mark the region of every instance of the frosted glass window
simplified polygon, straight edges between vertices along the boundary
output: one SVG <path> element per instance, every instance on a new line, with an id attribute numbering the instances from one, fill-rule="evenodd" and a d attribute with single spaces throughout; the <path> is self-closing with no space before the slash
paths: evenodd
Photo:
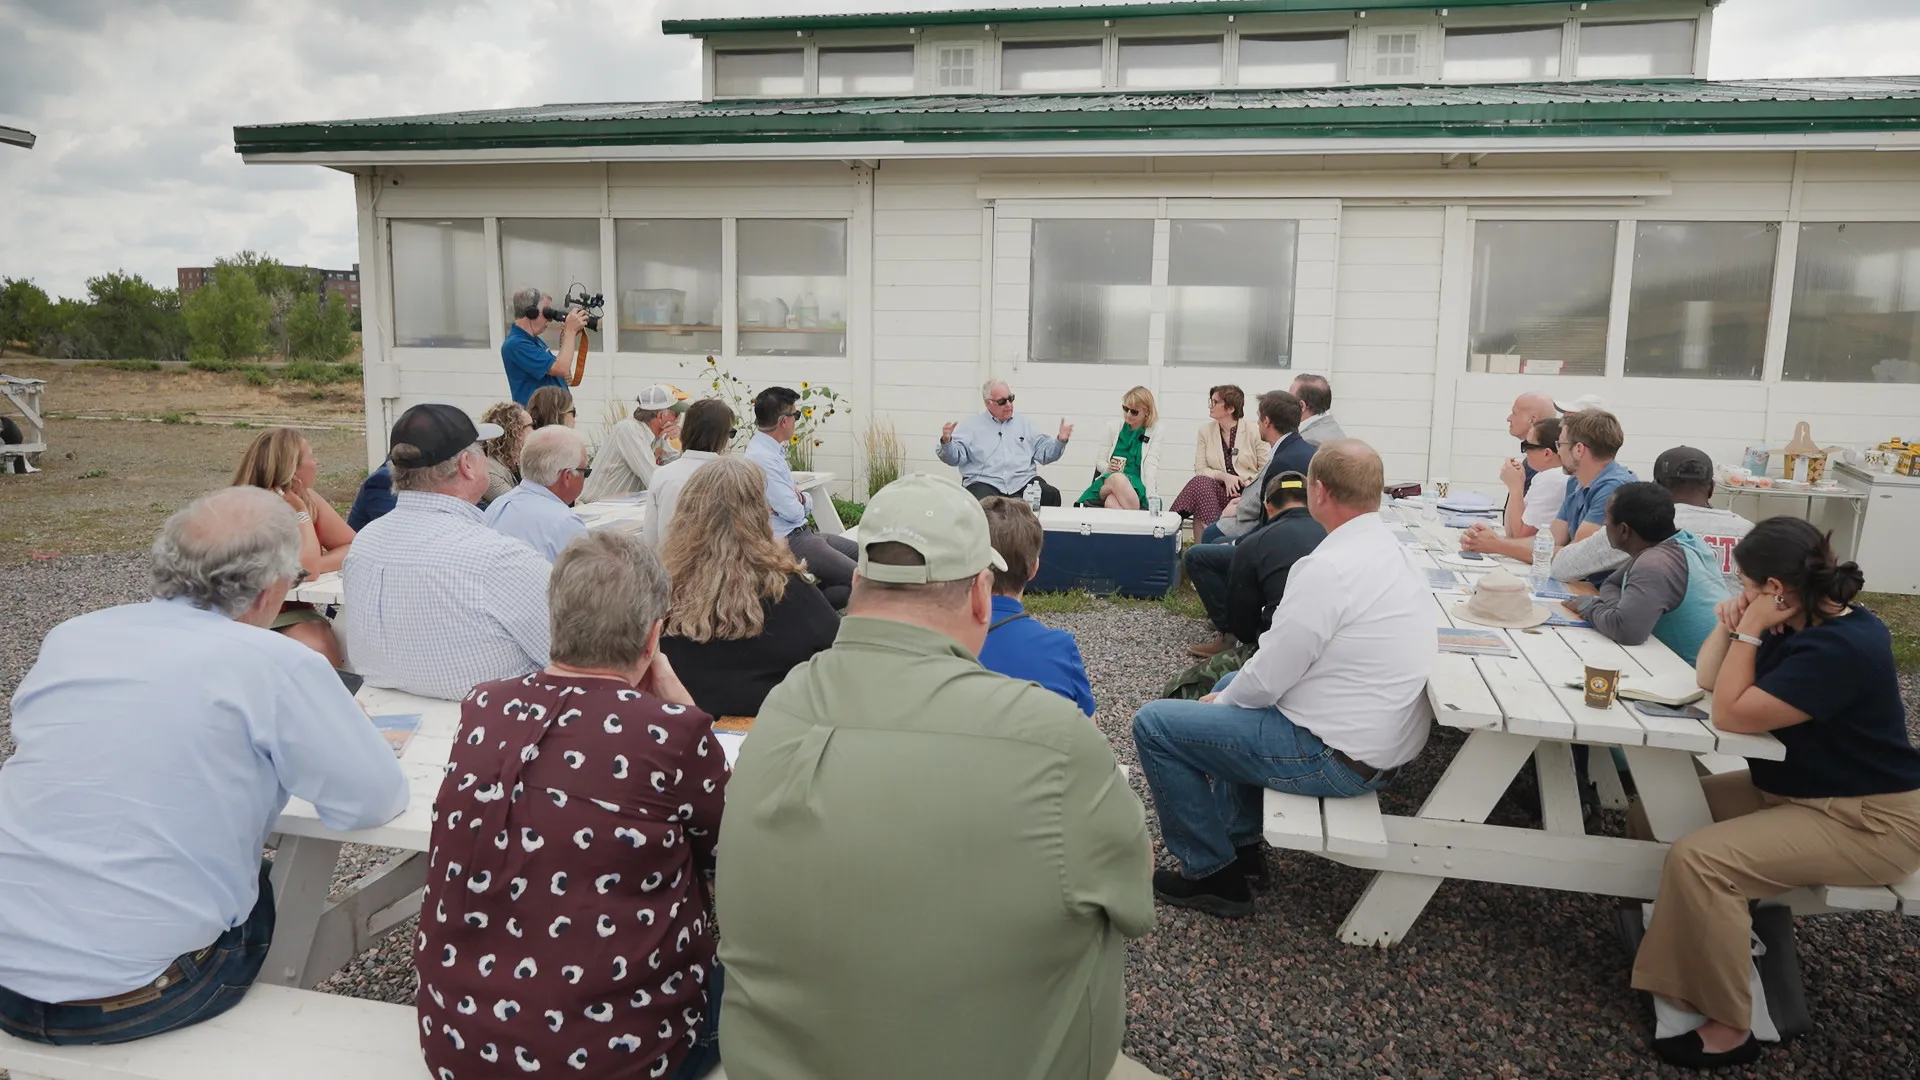
<path id="1" fill-rule="evenodd" d="M 1169 364 L 1290 368 L 1290 356 L 1297 222 L 1249 220 L 1221 221 L 1177 220 L 1170 223 L 1170 232 L 1166 358 Z"/>
<path id="2" fill-rule="evenodd" d="M 1219 37 L 1122 39 L 1119 44 L 1118 79 L 1120 86 L 1132 88 L 1156 88 L 1218 86 L 1223 80 L 1224 39 Z"/>
<path id="3" fill-rule="evenodd" d="M 1479 81 L 1514 81 L 1558 78 L 1561 70 L 1562 27 L 1555 26 L 1542 28 L 1450 29 L 1446 32 L 1442 78 L 1450 80 Z"/>
<path id="4" fill-rule="evenodd" d="M 619 220 L 615 225 L 619 346 L 622 351 L 703 354 L 721 350 L 722 226 L 718 219 Z"/>
<path id="5" fill-rule="evenodd" d="M 1742 379 L 1758 379 L 1761 375 L 1778 238 L 1777 227 L 1770 223 L 1710 222 L 1642 222 L 1637 225 L 1624 372 L 1630 376 Z"/>
<path id="6" fill-rule="evenodd" d="M 1616 222 L 1481 221 L 1476 224 L 1468 370 L 1511 373 L 1603 375 L 1616 243 Z"/>
<path id="7" fill-rule="evenodd" d="M 976 89 L 979 84 L 978 69 L 980 50 L 976 44 L 959 45 L 938 45 L 935 51 L 935 89 L 946 90 Z"/>
<path id="8" fill-rule="evenodd" d="M 502 219 L 499 223 L 504 311 L 511 322 L 511 295 L 522 288 L 538 288 L 552 297 L 554 309 L 565 310 L 564 299 L 574 286 L 583 286 L 588 294 L 601 294 L 600 227 L 598 219 Z M 558 348 L 563 328 L 556 321 L 541 335 L 550 347 Z M 601 348 L 600 334 L 591 334 L 593 348 Z"/>
<path id="9" fill-rule="evenodd" d="M 1335 34 L 1266 36 L 1241 36 L 1239 45 L 1238 84 L 1245 86 L 1272 86 L 1314 84 L 1337 84 L 1347 81 L 1348 37 L 1344 32 Z"/>
<path id="10" fill-rule="evenodd" d="M 718 51 L 714 55 L 714 92 L 717 97 L 762 96 L 797 96 L 805 93 L 804 52 L 800 49 Z"/>
<path id="11" fill-rule="evenodd" d="M 804 356 L 844 356 L 848 302 L 847 261 L 847 221 L 840 219 L 744 219 L 737 222 L 739 327 L 738 352 L 743 355 Z"/>
<path id="12" fill-rule="evenodd" d="M 1098 88 L 1102 86 L 1103 60 L 1103 44 L 1099 41 L 1081 42 L 1007 43 L 1002 46 L 1001 69 L 1002 88 L 1009 90 L 1066 90 Z"/>
<path id="13" fill-rule="evenodd" d="M 1053 219 L 1033 221 L 1031 280 L 1030 358 L 1042 362 L 1141 364 L 1146 363 L 1150 313 L 1154 222 L 1150 220 L 1107 220 Z"/>
<path id="14" fill-rule="evenodd" d="M 451 220 L 394 220 L 390 224 L 396 345 L 414 347 L 489 347 L 490 341 L 487 312 L 486 249 L 483 224 L 479 219 Z"/>
<path id="15" fill-rule="evenodd" d="M 1920 223 L 1812 223 L 1801 225 L 1783 378 L 1796 381 L 1920 384 Z"/>
<path id="16" fill-rule="evenodd" d="M 818 81 L 820 94 L 877 94 L 910 93 L 915 89 L 914 48 L 908 45 L 855 48 L 820 48 L 818 55 Z"/>
<path id="17" fill-rule="evenodd" d="M 1419 34 L 1414 32 L 1378 33 L 1374 38 L 1374 76 L 1384 78 L 1414 78 L 1419 76 Z"/>
<path id="18" fill-rule="evenodd" d="M 1581 23 L 1579 34 L 1577 73 L 1580 77 L 1602 78 L 1692 75 L 1696 23 L 1692 20 L 1619 23 Z"/>

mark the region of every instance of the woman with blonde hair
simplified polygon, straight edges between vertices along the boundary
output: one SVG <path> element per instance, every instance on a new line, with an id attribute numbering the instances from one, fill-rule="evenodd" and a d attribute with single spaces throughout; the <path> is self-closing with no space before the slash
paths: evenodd
<path id="1" fill-rule="evenodd" d="M 832 645 L 840 622 L 826 596 L 804 574 L 805 566 L 772 534 L 763 471 L 745 457 L 722 456 L 699 467 L 682 487 L 661 557 L 673 583 L 673 597 L 660 646 L 700 708 L 715 716 L 756 716 L 765 697 L 795 666 Z"/>
<path id="2" fill-rule="evenodd" d="M 527 435 L 534 429 L 529 411 L 514 402 L 500 402 L 489 408 L 482 416 L 482 422 L 498 425 L 504 431 L 501 437 L 481 443 L 487 458 L 489 486 L 479 506 L 483 509 L 518 485 L 520 481 L 519 466 L 521 450 Z"/>
<path id="3" fill-rule="evenodd" d="M 1135 386 L 1122 397 L 1122 419 L 1109 422 L 1106 443 L 1110 448 L 1109 456 L 1097 467 L 1093 481 L 1075 502 L 1076 506 L 1103 506 L 1107 508 L 1137 510 L 1146 507 L 1157 478 L 1159 447 L 1156 441 L 1158 413 L 1153 394 L 1145 386 Z"/>
<path id="4" fill-rule="evenodd" d="M 298 430 L 282 427 L 263 432 L 250 444 L 233 478 L 232 486 L 256 486 L 278 494 L 295 512 L 301 539 L 300 563 L 309 576 L 338 571 L 356 534 L 331 504 L 312 490 L 319 464 L 310 443 Z M 346 663 L 331 627 L 324 616 L 305 603 L 286 602 L 270 627 L 323 654 L 336 669 Z"/>
<path id="5" fill-rule="evenodd" d="M 576 426 L 577 410 L 571 391 L 564 387 L 550 386 L 537 389 L 529 400 L 527 407 L 533 430 L 555 425 Z"/>

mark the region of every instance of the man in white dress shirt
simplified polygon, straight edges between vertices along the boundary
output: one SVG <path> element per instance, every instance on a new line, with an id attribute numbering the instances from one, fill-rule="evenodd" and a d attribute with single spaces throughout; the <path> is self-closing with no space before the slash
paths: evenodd
<path id="1" fill-rule="evenodd" d="M 1382 788 L 1424 748 L 1431 720 L 1424 689 L 1438 654 L 1429 590 L 1377 514 L 1384 481 L 1381 458 L 1359 439 L 1329 441 L 1314 455 L 1308 474 L 1309 511 L 1328 533 L 1316 549 L 1293 565 L 1286 592 L 1252 658 L 1199 701 L 1158 700 L 1138 711 L 1133 729 L 1140 760 L 1160 819 L 1163 841 L 1181 867 L 1154 872 L 1155 895 L 1164 902 L 1231 918 L 1252 912 L 1251 882 L 1264 882 L 1266 870 L 1260 839 L 1263 788 L 1319 797 L 1352 797 Z"/>
<path id="2" fill-rule="evenodd" d="M 391 819 L 408 805 L 409 786 L 388 744 L 319 654 L 266 628 L 299 577 L 299 530 L 287 503 L 264 489 L 237 486 L 205 496 L 170 518 L 152 548 L 152 601 L 97 610 L 54 627 L 12 700 L 12 731 L 19 749 L 0 773 L 0 1031 L 53 1045 L 125 1042 L 197 1023 L 230 1009 L 261 969 L 274 932 L 274 899 L 261 858 L 262 847 L 291 794 L 312 801 L 327 828 L 367 829 Z"/>

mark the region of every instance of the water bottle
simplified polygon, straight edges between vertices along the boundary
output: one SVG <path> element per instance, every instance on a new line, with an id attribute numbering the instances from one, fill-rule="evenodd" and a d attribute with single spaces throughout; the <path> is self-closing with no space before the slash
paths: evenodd
<path id="1" fill-rule="evenodd" d="M 1024 489 L 1024 498 L 1031 510 L 1037 515 L 1041 507 L 1042 491 L 1039 480 L 1035 478 Z"/>
<path id="2" fill-rule="evenodd" d="M 1532 592 L 1537 593 L 1544 589 L 1552 576 L 1551 567 L 1554 551 L 1553 537 L 1548 529 L 1543 528 L 1536 532 L 1533 543 L 1533 557 L 1529 580 L 1529 587 Z"/>

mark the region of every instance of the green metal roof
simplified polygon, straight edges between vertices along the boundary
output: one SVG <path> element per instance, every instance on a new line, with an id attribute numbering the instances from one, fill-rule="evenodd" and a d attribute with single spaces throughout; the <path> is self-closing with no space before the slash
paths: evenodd
<path id="1" fill-rule="evenodd" d="M 726 32 L 894 28 L 922 26 L 1024 23 L 1067 20 L 1139 18 L 1225 14 L 1284 14 L 1450 8 L 1455 9 L 1565 5 L 1567 0 L 1351 0 L 1175 0 L 1171 2 L 995 9 L 665 20 L 662 24 L 663 33 L 697 35 Z M 1587 0 L 1594 5 L 1622 0 Z"/>
<path id="2" fill-rule="evenodd" d="M 1442 138 L 1920 131 L 1920 76 L 1875 78 L 1729 81 L 1649 80 L 1463 85 L 1350 86 L 1307 89 L 1033 95 L 988 95 L 539 106 L 519 109 L 237 127 L 236 150 L 244 155 L 652 145 L 729 145 L 810 142 L 938 142 L 1263 138 Z"/>

